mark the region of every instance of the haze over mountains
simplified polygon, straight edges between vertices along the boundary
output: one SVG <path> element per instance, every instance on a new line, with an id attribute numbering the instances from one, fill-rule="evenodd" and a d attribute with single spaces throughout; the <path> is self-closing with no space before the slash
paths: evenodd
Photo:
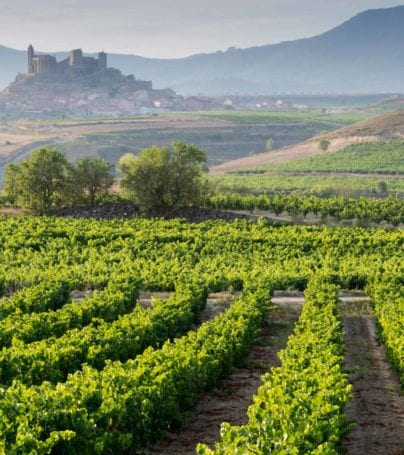
<path id="1" fill-rule="evenodd" d="M 361 93 L 404 92 L 404 6 L 365 11 L 330 31 L 315 37 L 272 45 L 242 49 L 230 49 L 225 52 L 194 55 L 187 58 L 169 60 L 144 58 L 136 56 L 113 54 L 109 55 L 109 65 L 120 69 L 126 74 L 132 73 L 139 78 L 153 81 L 155 88 L 169 87 L 181 93 L 227 94 L 284 93 Z M 26 71 L 26 53 L 0 46 L 0 89 L 12 81 L 17 73 Z"/>

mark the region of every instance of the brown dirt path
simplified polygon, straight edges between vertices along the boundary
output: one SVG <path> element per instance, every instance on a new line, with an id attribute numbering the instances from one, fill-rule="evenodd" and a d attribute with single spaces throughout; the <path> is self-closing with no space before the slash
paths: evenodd
<path id="1" fill-rule="evenodd" d="M 357 422 L 356 426 L 343 442 L 344 449 L 351 455 L 404 455 L 404 396 L 400 395 L 400 387 L 397 375 L 393 372 L 385 358 L 383 346 L 378 343 L 372 311 L 368 302 L 359 301 L 348 307 L 342 303 L 341 308 L 344 325 L 346 348 L 345 362 L 350 374 L 350 380 L 353 385 L 353 399 L 347 407 L 347 414 L 350 419 Z"/>
<path id="2" fill-rule="evenodd" d="M 274 308 L 270 313 L 263 329 L 259 342 L 253 347 L 242 368 L 237 368 L 232 376 L 226 379 L 214 390 L 205 394 L 202 400 L 190 413 L 189 419 L 180 430 L 169 432 L 163 440 L 145 449 L 140 452 L 149 455 L 153 454 L 166 455 L 187 455 L 195 454 L 195 449 L 198 442 L 212 444 L 219 439 L 220 424 L 225 421 L 235 425 L 245 424 L 247 420 L 247 409 L 253 396 L 261 384 L 261 377 L 269 368 L 281 364 L 276 353 L 284 347 L 289 336 L 299 316 L 303 300 L 300 295 L 292 298 L 287 295 L 277 294 L 273 300 Z"/>

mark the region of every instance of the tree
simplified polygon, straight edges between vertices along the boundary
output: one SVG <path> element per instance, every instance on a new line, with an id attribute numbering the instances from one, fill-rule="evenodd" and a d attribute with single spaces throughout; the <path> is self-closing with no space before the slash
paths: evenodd
<path id="1" fill-rule="evenodd" d="M 137 156 L 130 154 L 123 155 L 119 162 L 119 167 L 123 174 L 121 186 L 134 196 L 142 211 L 153 214 L 163 214 L 173 209 L 198 204 L 203 188 L 202 172 L 206 161 L 206 153 L 195 146 L 181 142 L 173 142 L 171 148 L 153 146 L 144 150 Z"/>
<path id="2" fill-rule="evenodd" d="M 330 141 L 329 141 L 325 139 L 321 139 L 319 143 L 319 147 L 322 152 L 326 152 L 328 149 L 330 145 Z"/>
<path id="3" fill-rule="evenodd" d="M 72 169 L 71 192 L 77 202 L 89 204 L 94 207 L 96 198 L 107 194 L 114 182 L 114 178 L 112 172 L 113 166 L 107 163 L 102 158 L 89 159 L 88 157 L 77 161 Z"/>
<path id="4" fill-rule="evenodd" d="M 8 196 L 15 197 L 18 204 L 22 206 L 33 210 L 40 213 L 48 213 L 52 207 L 57 206 L 59 201 L 64 198 L 64 194 L 68 184 L 71 167 L 64 154 L 53 148 L 49 148 L 45 147 L 37 150 L 32 153 L 30 157 L 18 164 L 10 164 L 6 166 L 5 181 L 5 191 Z"/>

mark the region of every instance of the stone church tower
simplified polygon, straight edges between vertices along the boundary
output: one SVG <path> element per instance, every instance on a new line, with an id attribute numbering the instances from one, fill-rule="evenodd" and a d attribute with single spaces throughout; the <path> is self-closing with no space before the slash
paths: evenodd
<path id="1" fill-rule="evenodd" d="M 106 70 L 107 68 L 107 54 L 103 51 L 98 54 L 98 65 L 100 70 Z"/>
<path id="2" fill-rule="evenodd" d="M 34 49 L 32 45 L 30 44 L 28 48 L 28 72 L 29 74 L 33 74 L 34 72 L 33 57 L 34 59 Z"/>

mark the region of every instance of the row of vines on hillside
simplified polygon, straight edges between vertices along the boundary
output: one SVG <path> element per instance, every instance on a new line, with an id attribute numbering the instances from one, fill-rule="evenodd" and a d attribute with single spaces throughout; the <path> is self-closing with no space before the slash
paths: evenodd
<path id="1" fill-rule="evenodd" d="M 230 373 L 233 365 L 246 354 L 257 337 L 270 300 L 271 288 L 269 283 L 263 283 L 256 289 L 245 289 L 242 297 L 233 303 L 229 310 L 174 342 L 167 342 L 158 350 L 148 349 L 140 356 L 125 363 L 117 362 L 108 363 L 100 372 L 88 366 L 81 371 L 70 376 L 66 382 L 55 385 L 45 381 L 42 385 L 28 387 L 17 381 L 0 393 L 0 407 L 3 413 L 0 425 L 0 432 L 3 436 L 3 450 L 9 453 L 26 453 L 34 451 L 39 454 L 47 453 L 51 450 L 72 454 L 95 453 L 121 453 L 128 449 L 132 450 L 153 439 L 165 429 L 182 420 L 185 411 L 195 404 L 204 390 L 213 386 L 222 377 Z"/>
<path id="2" fill-rule="evenodd" d="M 380 330 L 380 334 L 386 348 L 387 355 L 393 366 L 399 374 L 402 386 L 404 386 L 404 333 L 403 329 L 404 325 L 404 297 L 403 274 L 399 276 L 391 276 L 391 275 L 379 277 L 371 281 L 368 287 L 368 292 L 372 299 L 374 304 L 375 316 Z"/>
<path id="3" fill-rule="evenodd" d="M 116 360 L 125 361 L 141 353 L 146 347 L 151 346 L 157 347 L 166 340 L 181 335 L 192 327 L 206 303 L 206 290 L 196 284 L 190 289 L 179 288 L 177 292 L 166 301 L 160 300 L 155 300 L 151 309 L 144 309 L 140 304 L 136 305 L 132 312 L 119 317 L 116 321 L 109 323 L 103 320 L 95 319 L 88 325 L 81 329 L 76 329 L 68 331 L 59 338 L 48 338 L 31 344 L 17 343 L 7 349 L 3 349 L 0 355 L 0 384 L 10 384 L 12 380 L 18 379 L 27 384 L 35 383 L 39 384 L 46 380 L 56 382 L 66 380 L 67 374 L 79 370 L 83 362 L 97 369 L 103 369 L 107 360 Z"/>
<path id="4" fill-rule="evenodd" d="M 390 197 L 385 199 L 374 199 L 364 198 L 354 199 L 338 197 L 328 198 L 321 198 L 313 196 L 301 197 L 290 195 L 276 195 L 272 197 L 265 195 L 256 196 L 252 195 L 242 195 L 235 193 L 224 193 L 213 197 L 204 202 L 207 206 L 218 209 L 235 210 L 267 210 L 279 215 L 282 213 L 286 213 L 290 215 L 301 215 L 305 216 L 310 213 L 317 215 L 327 216 L 342 220 L 343 219 L 352 219 L 356 218 L 377 223 L 384 221 L 394 224 L 404 223 L 404 201 L 399 198 Z"/>
<path id="5" fill-rule="evenodd" d="M 294 334 L 289 338 L 287 347 L 280 355 L 282 366 L 274 369 L 263 377 L 264 382 L 248 411 L 249 422 L 245 426 L 233 427 L 228 424 L 223 425 L 221 433 L 222 441 L 212 450 L 204 445 L 199 445 L 197 451 L 199 455 L 256 454 L 282 454 L 289 453 L 336 454 L 339 442 L 349 427 L 344 411 L 345 406 L 350 398 L 350 387 L 347 382 L 347 375 L 342 372 L 343 354 L 343 342 L 341 326 L 337 313 L 338 292 L 336 287 L 318 279 L 310 282 L 305 294 L 306 301 L 300 319 L 295 328 Z"/>
<path id="6" fill-rule="evenodd" d="M 44 218 L 0 219 L 0 280 L 3 296 L 0 300 L 0 452 L 8 455 L 60 453 L 77 454 L 135 453 L 167 430 L 178 426 L 206 391 L 232 372 L 257 339 L 270 306 L 270 298 L 275 289 L 306 289 L 306 302 L 301 318 L 282 355 L 282 366 L 268 374 L 249 411 L 249 422 L 243 427 L 224 427 L 222 440 L 215 449 L 200 446 L 201 453 L 283 453 L 333 453 L 348 426 L 342 409 L 351 395 L 345 374 L 341 371 L 343 346 L 341 328 L 337 311 L 337 288 L 365 288 L 374 301 L 376 317 L 391 360 L 401 374 L 403 365 L 402 310 L 402 260 L 403 232 L 399 229 L 379 229 L 276 226 L 262 220 L 255 223 L 214 221 L 194 224 L 179 220 L 157 220 L 105 221 Z M 226 311 L 197 327 L 209 292 L 222 290 L 242 291 Z M 140 289 L 171 292 L 166 300 L 154 299 L 149 309 L 141 307 L 138 299 Z M 87 291 L 83 300 L 73 300 L 76 290 Z"/>

